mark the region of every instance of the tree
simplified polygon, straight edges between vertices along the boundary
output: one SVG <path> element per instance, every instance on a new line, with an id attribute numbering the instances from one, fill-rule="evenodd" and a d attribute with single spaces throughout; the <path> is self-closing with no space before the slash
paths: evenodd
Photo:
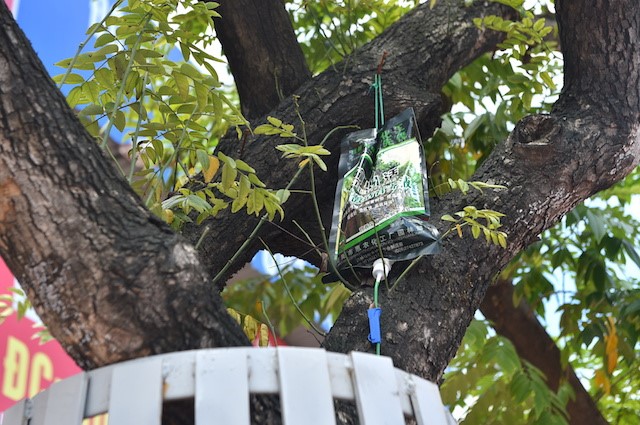
<path id="1" fill-rule="evenodd" d="M 226 313 L 218 295 L 211 288 L 211 275 L 222 282 L 251 256 L 260 242 L 252 235 L 259 220 L 223 211 L 203 227 L 185 226 L 180 237 L 142 206 L 140 201 L 97 148 L 46 74 L 3 5 L 1 14 L 0 87 L 2 91 L 0 155 L 0 252 L 23 285 L 37 310 L 53 334 L 82 367 L 91 368 L 139 356 L 191 348 L 248 344 L 240 329 Z M 559 2 L 556 6 L 565 77 L 564 89 L 550 113 L 524 117 L 478 168 L 472 179 L 506 186 L 504 193 L 471 192 L 463 199 L 451 194 L 432 200 L 434 224 L 444 230 L 448 225 L 439 219 L 443 214 L 462 210 L 467 205 L 498 210 L 506 214 L 503 227 L 510 237 L 507 249 L 466 239 L 451 239 L 444 254 L 421 260 L 392 294 L 383 294 L 385 349 L 397 366 L 437 382 L 460 344 L 465 331 L 494 277 L 510 260 L 581 201 L 627 176 L 638 163 L 637 128 L 639 95 L 637 81 L 639 8 L 629 1 L 610 2 Z M 336 127 L 347 124 L 371 127 L 374 107 L 366 96 L 373 69 L 385 51 L 391 52 L 384 69 L 387 114 L 392 114 L 414 105 L 423 134 L 433 134 L 443 110 L 442 87 L 456 71 L 501 41 L 501 33 L 471 24 L 473 19 L 488 16 L 514 17 L 514 10 L 496 4 L 464 6 L 461 2 L 436 2 L 436 6 L 420 5 L 341 63 L 312 78 L 297 51 L 293 31 L 259 34 L 265 28 L 290 28 L 290 21 L 280 1 L 239 1 L 221 5 L 222 24 L 217 28 L 237 83 L 243 111 L 255 126 L 265 112 L 301 129 L 298 116 L 302 117 L 309 144 L 317 144 Z M 258 234 L 273 251 L 302 256 L 308 247 L 288 235 L 297 232 L 296 222 L 316 238 L 329 226 L 336 173 L 315 174 L 322 226 L 318 226 L 309 196 L 293 193 L 285 204 L 285 220 L 277 227 L 263 226 Z M 241 143 L 232 135 L 220 141 L 217 151 L 248 162 L 268 187 L 283 187 L 297 171 L 298 164 L 279 160 L 276 137 L 262 136 Z M 353 293 L 325 342 L 328 350 L 368 349 L 365 310 L 371 302 L 371 290 L 364 288 Z M 302 172 L 293 188 L 309 188 L 311 176 Z M 336 153 L 340 137 L 329 137 L 324 147 Z M 327 159 L 328 170 L 336 170 L 336 154 Z M 254 38 L 274 43 L 233 44 Z M 265 8 L 259 16 L 248 12 Z M 234 255 L 247 240 L 246 249 Z M 321 258 L 306 257 L 317 264 Z M 186 240 L 198 245 L 198 252 Z"/>

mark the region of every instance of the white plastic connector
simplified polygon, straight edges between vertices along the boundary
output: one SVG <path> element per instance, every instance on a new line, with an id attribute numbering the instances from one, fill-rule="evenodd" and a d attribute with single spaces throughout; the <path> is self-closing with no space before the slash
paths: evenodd
<path id="1" fill-rule="evenodd" d="M 385 279 L 388 275 L 393 263 L 392 261 L 385 258 L 379 258 L 374 261 L 373 266 L 372 274 L 375 280 L 379 282 Z"/>

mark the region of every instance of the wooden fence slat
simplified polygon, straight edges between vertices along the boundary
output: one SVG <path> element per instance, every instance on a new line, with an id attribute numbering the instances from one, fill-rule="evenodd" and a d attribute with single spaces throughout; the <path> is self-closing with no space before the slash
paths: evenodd
<path id="1" fill-rule="evenodd" d="M 316 424 L 320 425 L 335 424 L 335 415 L 326 353 L 324 351 L 290 347 L 285 349 L 277 349 L 280 384 L 280 395 L 282 410 L 283 424 Z"/>
<path id="2" fill-rule="evenodd" d="M 350 354 L 353 364 L 353 376 L 356 395 L 356 402 L 361 425 L 374 425 L 383 424 L 388 425 L 405 424 L 396 378 L 391 358 L 356 352 Z"/>
<path id="3" fill-rule="evenodd" d="M 22 399 L 4 412 L 2 418 L 2 425 L 27 425 L 27 419 L 25 415 L 27 409 L 27 405 L 31 401 L 27 399 Z"/>
<path id="4" fill-rule="evenodd" d="M 84 410 L 87 391 L 87 377 L 85 373 L 80 373 L 68 378 L 57 382 L 51 385 L 49 389 L 37 395 L 34 401 L 34 410 L 30 425 L 80 425 L 84 415 Z"/>
<path id="5" fill-rule="evenodd" d="M 413 390 L 413 383 L 411 375 L 399 369 L 394 368 L 397 383 L 403 412 L 405 415 L 412 416 L 414 412 L 411 400 L 410 395 Z"/>
<path id="6" fill-rule="evenodd" d="M 113 370 L 118 365 L 111 365 L 87 372 L 88 380 L 87 398 L 85 404 L 85 417 L 88 418 L 108 412 L 111 386 L 111 381 Z"/>
<path id="7" fill-rule="evenodd" d="M 411 394 L 411 399 L 415 417 L 419 425 L 448 425 L 447 417 L 445 415 L 445 409 L 442 403 L 438 387 L 434 384 L 417 376 L 411 376 L 414 386 L 414 390 Z"/>
<path id="8" fill-rule="evenodd" d="M 428 381 L 394 368 L 390 358 L 355 352 L 348 356 L 317 349 L 287 347 L 259 349 L 242 347 L 181 352 L 135 360 L 77 375 L 57 383 L 31 400 L 25 399 L 6 411 L 2 417 L 2 425 L 79 425 L 83 419 L 109 412 L 109 423 L 117 425 L 160 425 L 163 401 L 194 398 L 196 424 L 222 423 L 249 424 L 251 419 L 250 394 L 279 394 L 284 424 L 335 424 L 334 399 L 355 400 L 362 425 L 404 424 L 404 415 L 415 416 L 418 425 L 457 425 L 450 413 L 442 404 L 438 387 Z"/>
<path id="9" fill-rule="evenodd" d="M 162 408 L 162 358 L 150 358 L 133 361 L 119 365 L 113 369 L 109 405 L 109 423 L 117 425 L 160 425 Z"/>
<path id="10" fill-rule="evenodd" d="M 260 349 L 249 349 L 248 354 L 249 378 L 249 389 L 251 393 L 264 394 L 273 394 L 278 393 L 279 383 L 277 373 L 277 364 L 275 348 L 262 348 Z"/>
<path id="11" fill-rule="evenodd" d="M 250 417 L 247 356 L 245 350 L 230 349 L 219 349 L 215 350 L 203 350 L 196 353 L 195 384 L 195 425 L 218 424 L 250 425 Z"/>
<path id="12" fill-rule="evenodd" d="M 49 402 L 49 391 L 42 391 L 34 396 L 31 400 L 31 418 L 29 424 L 39 425 L 43 425 L 45 420 L 47 407 Z"/>
<path id="13" fill-rule="evenodd" d="M 163 355 L 163 375 L 164 379 L 163 388 L 165 401 L 190 398 L 194 396 L 195 385 L 194 374 L 197 350 L 190 350 Z"/>
<path id="14" fill-rule="evenodd" d="M 345 400 L 354 400 L 355 395 L 350 373 L 352 367 L 351 358 L 343 354 L 334 353 L 330 352 L 326 352 L 329 368 L 329 372 L 331 381 L 332 391 L 334 398 Z"/>

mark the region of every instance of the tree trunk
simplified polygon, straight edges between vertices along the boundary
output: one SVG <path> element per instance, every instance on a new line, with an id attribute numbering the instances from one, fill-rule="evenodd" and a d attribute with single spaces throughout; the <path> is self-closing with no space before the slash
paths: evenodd
<path id="1" fill-rule="evenodd" d="M 483 53 L 493 49 L 503 36 L 493 31 L 479 30 L 472 22 L 473 18 L 498 14 L 506 17 L 513 16 L 513 10 L 498 5 L 465 7 L 459 1 L 455 7 L 448 2 L 440 2 L 432 11 L 427 4 L 419 7 L 388 28 L 383 34 L 357 51 L 342 64 L 322 73 L 306 83 L 294 93 L 299 97 L 297 104 L 290 96 L 268 114 L 295 125 L 299 135 L 303 132 L 297 114 L 298 110 L 306 124 L 305 129 L 310 144 L 318 144 L 336 127 L 349 125 L 365 128 L 374 126 L 374 107 L 372 96 L 368 95 L 375 70 L 384 52 L 389 53 L 383 71 L 386 110 L 389 117 L 412 105 L 415 109 L 424 137 L 430 136 L 439 123 L 442 107 L 441 88 L 456 71 Z M 309 195 L 294 193 L 285 205 L 285 220 L 277 225 L 265 224 L 260 235 L 274 251 L 302 257 L 317 265 L 321 260 L 304 241 L 306 237 L 293 222 L 297 222 L 314 240 L 314 245 L 321 246 L 320 228 Z M 229 262 L 229 256 L 220 256 L 219 252 L 233 253 L 245 242 L 256 226 L 258 219 L 239 214 L 223 213 L 201 226 L 187 225 L 182 232 L 193 243 L 200 241 L 203 229 L 209 228 L 200 245 L 200 258 L 212 275 L 216 274 Z M 219 150 L 233 157 L 239 157 L 251 163 L 267 186 L 273 188 L 283 188 L 298 170 L 296 161 L 282 159 L 275 146 L 292 141 L 273 137 L 258 137 L 241 144 L 234 133 L 220 143 Z M 341 131 L 328 138 L 325 145 L 333 154 L 325 160 L 330 171 L 326 173 L 316 172 L 316 192 L 325 230 L 330 226 L 336 182 L 340 140 L 346 131 Z M 231 273 L 243 266 L 262 245 L 255 237 L 252 245 L 239 256 L 230 269 L 218 282 L 223 286 Z M 306 192 L 310 189 L 309 173 L 303 173 L 293 187 Z M 281 232 L 282 227 L 298 238 L 292 238 Z M 263 123 L 264 119 L 254 120 L 254 126 Z"/>
<path id="2" fill-rule="evenodd" d="M 220 41 L 235 79 L 243 114 L 248 119 L 260 117 L 276 107 L 281 101 L 311 77 L 301 49 L 297 42 L 291 22 L 282 0 L 222 0 L 217 10 L 223 18 L 215 20 L 216 33 Z"/>
<path id="3" fill-rule="evenodd" d="M 546 374 L 549 386 L 553 391 L 557 391 L 561 376 L 560 351 L 532 313 L 523 314 L 530 310 L 524 301 L 516 308 L 512 306 L 510 295 L 512 291 L 510 285 L 494 285 L 489 288 L 489 293 L 484 300 L 480 310 L 493 322 L 495 330 L 502 335 L 510 339 L 522 357 L 531 362 Z M 593 400 L 577 378 L 569 364 L 562 376 L 568 376 L 576 397 L 567 406 L 571 424 L 587 423 L 586 419 L 592 419 L 596 422 L 606 423 Z M 271 73 L 259 65 L 260 55 L 253 52 L 253 46 L 244 46 L 250 49 L 241 51 L 245 60 L 257 62 L 252 69 L 259 71 L 264 71 L 267 75 L 259 76 L 254 72 L 248 80 L 246 73 L 238 72 L 233 75 L 238 85 L 251 85 L 251 81 L 256 78 L 269 80 Z M 251 25 L 250 19 L 241 25 L 245 32 L 252 32 L 248 38 L 257 40 L 262 39 L 262 26 L 279 27 L 278 21 L 273 23 L 263 18 L 261 26 Z M 283 55 L 278 60 L 289 69 L 305 68 L 304 58 L 299 55 Z M 272 37 L 278 38 L 275 42 L 280 45 L 297 44 L 293 31 L 273 32 Z M 227 9 L 223 12 L 224 18 L 237 22 L 243 19 L 242 6 L 233 10 Z M 266 111 L 272 109 L 271 96 L 257 96 L 252 98 L 252 102 L 261 102 L 259 110 Z M 240 12 L 240 16 L 228 16 Z M 289 91 L 283 95 L 290 95 Z M 536 341 L 535 345 L 530 343 Z"/>
<path id="4" fill-rule="evenodd" d="M 137 356 L 203 346 L 241 345 L 248 343 L 207 283 L 207 276 L 193 249 L 145 211 L 122 179 L 117 176 L 69 110 L 2 3 L 0 13 L 0 252 L 23 285 L 54 336 L 86 368 Z M 556 1 L 565 64 L 566 86 L 551 114 L 524 118 L 483 164 L 472 179 L 508 186 L 505 192 L 474 193 L 462 198 L 452 195 L 432 200 L 433 223 L 444 231 L 447 225 L 438 218 L 470 204 L 506 212 L 504 229 L 510 236 L 507 250 L 486 245 L 484 241 L 452 238 L 441 255 L 424 259 L 392 293 L 382 293 L 383 354 L 392 355 L 396 366 L 437 381 L 458 347 L 465 330 L 494 276 L 510 259 L 581 200 L 625 177 L 639 162 L 640 151 L 638 140 L 640 9 L 634 0 Z M 373 70 L 385 50 L 390 55 L 384 70 L 386 110 L 390 116 L 407 106 L 415 106 L 425 136 L 430 135 L 440 112 L 440 88 L 455 71 L 498 41 L 500 35 L 473 27 L 472 17 L 507 12 L 495 5 L 464 7 L 440 1 L 433 10 L 423 4 L 350 58 L 342 73 L 328 71 L 300 86 L 298 107 L 288 98 L 268 113 L 297 125 L 296 110 L 304 117 L 310 144 L 317 144 L 334 126 L 349 124 L 372 127 L 373 102 L 367 96 Z M 220 271 L 254 227 L 256 222 L 239 215 L 208 223 L 211 237 L 203 244 L 202 259 L 208 273 Z M 335 351 L 368 350 L 366 311 L 371 301 L 369 289 L 354 293 L 327 339 L 327 347 Z M 291 161 L 280 160 L 273 146 L 282 141 L 263 138 L 248 142 L 242 158 L 257 168 L 270 187 L 283 187 L 298 167 Z M 318 230 L 307 195 L 295 195 L 285 205 L 288 226 L 294 218 L 312 234 Z M 336 176 L 333 171 L 318 176 L 318 196 L 325 225 L 329 222 Z M 298 254 L 306 249 L 267 224 L 263 237 L 275 250 Z M 326 142 L 333 154 L 326 164 L 336 170 L 339 133 Z M 227 140 L 220 149 L 237 156 L 237 143 Z M 309 189 L 307 175 L 296 183 L 300 188 Z M 192 240 L 198 233 L 188 228 L 186 233 Z"/>
<path id="5" fill-rule="evenodd" d="M 211 346 L 247 345 L 248 341 L 238 326 L 228 314 L 216 292 L 211 290 L 206 273 L 198 261 L 195 249 L 166 225 L 148 212 L 81 125 L 27 42 L 2 1 L 0 7 L 0 253 L 23 286 L 38 313 L 53 335 L 81 367 L 88 369 L 149 354 Z"/>
<path id="6" fill-rule="evenodd" d="M 577 203 L 620 180 L 638 164 L 640 157 L 638 138 L 639 90 L 638 84 L 640 9 L 633 1 L 597 2 L 562 1 L 556 3 L 563 49 L 566 55 L 566 85 L 551 115 L 529 116 L 520 122 L 505 142 L 500 144 L 471 179 L 508 186 L 504 192 L 473 193 L 463 198 L 452 194 L 434 201 L 432 208 L 434 217 L 461 210 L 467 204 L 500 211 L 506 214 L 503 230 L 510 236 L 507 249 L 486 245 L 485 241 L 453 238 L 447 242 L 444 253 L 421 261 L 417 270 L 393 294 L 384 294 L 382 325 L 388 332 L 385 336 L 387 351 L 402 368 L 438 380 L 451 357 L 493 277 L 514 255 L 536 239 L 540 233 L 554 224 Z M 357 293 L 348 304 L 348 311 L 340 316 L 327 341 L 328 348 L 340 351 L 349 349 L 349 343 L 366 325 L 366 319 L 358 314 L 368 306 L 369 298 Z M 436 224 L 443 229 L 445 224 L 435 219 Z M 406 353 L 423 353 L 408 357 Z"/>

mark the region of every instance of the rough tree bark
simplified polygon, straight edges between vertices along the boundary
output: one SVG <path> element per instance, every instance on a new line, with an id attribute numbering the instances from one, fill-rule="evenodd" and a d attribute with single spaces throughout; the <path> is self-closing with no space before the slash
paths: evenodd
<path id="1" fill-rule="evenodd" d="M 448 197 L 433 202 L 433 215 L 456 211 L 468 203 L 506 212 L 505 230 L 510 234 L 508 250 L 487 248 L 482 241 L 451 240 L 443 254 L 423 261 L 417 272 L 386 301 L 383 328 L 392 330 L 387 334 L 386 349 L 403 368 L 437 379 L 453 353 L 467 324 L 482 298 L 489 282 L 505 263 L 581 200 L 623 178 L 638 163 L 638 147 L 636 143 L 637 91 L 638 8 L 629 3 L 571 3 L 583 20 L 570 19 L 564 2 L 558 6 L 562 45 L 567 56 L 565 89 L 552 114 L 529 117 L 522 121 L 507 141 L 501 144 L 473 178 L 506 185 L 509 189 L 498 194 L 475 194 L 464 199 Z M 347 123 L 371 126 L 371 101 L 366 96 L 371 72 L 384 50 L 391 52 L 385 68 L 386 108 L 390 116 L 409 104 L 415 106 L 421 119 L 436 115 L 439 89 L 452 70 L 474 55 L 490 37 L 465 26 L 464 19 L 477 12 L 473 9 L 435 9 L 430 13 L 422 6 L 351 57 L 344 73 L 325 72 L 304 85 L 296 92 L 311 144 L 316 143 L 334 126 Z M 353 338 L 366 334 L 366 316 L 361 314 L 371 300 L 365 293 L 359 292 L 350 300 L 328 339 L 327 347 L 339 350 L 368 349 L 366 340 Z M 245 148 L 245 159 L 261 158 L 261 174 L 274 186 L 293 174 L 295 164 L 282 164 L 272 147 L 278 142 L 259 138 Z M 299 195 L 286 204 L 289 221 L 295 220 L 310 230 L 317 228 L 307 206 L 309 201 Z M 304 252 L 307 248 L 267 225 L 264 237 L 273 249 L 286 253 Z M 319 176 L 318 191 L 325 227 L 329 221 L 334 175 Z M 220 270 L 227 260 L 217 257 L 211 247 L 219 248 L 221 239 L 214 229 L 203 246 L 203 260 L 211 271 Z M 234 217 L 223 217 L 224 228 L 232 227 L 238 237 L 225 240 L 225 248 L 234 251 L 245 239 L 256 223 L 247 221 L 245 231 Z M 295 107 L 289 99 L 270 113 L 292 123 L 296 122 Z M 232 155 L 239 151 L 237 142 L 227 140 L 220 149 Z M 335 153 L 339 136 L 327 141 L 327 146 Z M 308 180 L 300 179 L 300 188 L 308 188 Z M 328 162 L 330 168 L 335 166 L 335 154 Z M 602 85 L 610 86 L 605 93 L 599 90 Z M 443 21 L 449 23 L 445 28 L 437 25 Z"/>
<path id="2" fill-rule="evenodd" d="M 207 283 L 208 277 L 198 261 L 195 249 L 167 226 L 148 212 L 79 122 L 31 49 L 27 40 L 15 24 L 4 3 L 0 1 L 0 254 L 24 287 L 37 312 L 55 336 L 79 365 L 86 369 L 153 353 L 206 346 L 247 345 L 248 341 L 238 326 L 228 315 L 218 296 Z"/>
<path id="3" fill-rule="evenodd" d="M 278 105 L 282 99 L 296 89 L 311 76 L 300 47 L 295 37 L 294 30 L 282 0 L 222 0 L 218 11 L 224 18 L 215 20 L 216 33 L 220 41 L 235 79 L 243 114 L 246 118 L 251 119 L 262 116 Z"/>
<path id="4" fill-rule="evenodd" d="M 492 49 L 502 36 L 497 32 L 478 30 L 472 22 L 473 17 L 493 15 L 514 16 L 513 10 L 495 5 L 480 4 L 467 8 L 458 3 L 441 2 L 431 11 L 428 5 L 422 5 L 391 26 L 380 36 L 354 53 L 346 62 L 324 72 L 303 84 L 296 92 L 298 108 L 292 97 L 287 98 L 268 114 L 295 125 L 302 135 L 297 109 L 305 122 L 305 129 L 310 144 L 318 144 L 335 127 L 347 125 L 356 125 L 365 128 L 373 126 L 373 100 L 369 93 L 374 71 L 385 50 L 389 55 L 384 68 L 385 96 L 385 109 L 390 116 L 410 106 L 415 107 L 422 134 L 431 134 L 438 123 L 442 110 L 441 88 L 455 72 L 481 54 Z M 213 276 L 225 266 L 229 259 L 218 252 L 235 252 L 247 239 L 258 220 L 238 215 L 222 214 L 200 227 L 187 226 L 182 233 L 194 243 L 199 240 L 204 228 L 209 228 L 200 246 L 200 257 Z M 252 163 L 267 186 L 277 188 L 285 186 L 298 169 L 296 161 L 283 161 L 274 146 L 288 141 L 266 137 L 260 137 L 241 144 L 234 135 L 220 142 L 220 150 L 233 157 L 244 154 L 243 159 Z M 309 251 L 311 247 L 304 242 L 306 238 L 294 224 L 294 220 L 314 238 L 314 244 L 321 245 L 319 225 L 310 203 L 310 195 L 293 194 L 285 206 L 287 210 L 284 223 L 277 223 L 299 238 L 287 237 L 280 228 L 270 224 L 265 225 L 261 235 L 275 251 L 298 256 Z M 338 146 L 342 133 L 338 132 L 326 141 L 326 147 L 333 153 L 326 161 L 330 173 L 317 174 L 316 192 L 325 228 L 329 228 L 337 174 Z M 229 275 L 247 262 L 261 245 L 256 238 L 253 245 L 243 252 L 219 282 L 223 285 Z M 304 172 L 293 187 L 307 192 L 310 187 L 309 175 Z M 321 259 L 313 254 L 302 255 L 309 261 L 316 263 Z M 230 228 L 234 229 L 232 236 L 226 231 Z M 254 124 L 264 122 L 259 118 Z"/>
<path id="5" fill-rule="evenodd" d="M 402 367 L 438 379 L 443 370 L 435 365 L 447 363 L 447 348 L 463 336 L 456 331 L 464 328 L 482 299 L 490 281 L 514 254 L 525 247 L 580 201 L 621 179 L 637 165 L 640 158 L 640 145 L 638 141 L 638 117 L 640 110 L 640 93 L 638 84 L 640 9 L 631 1 L 597 2 L 559 1 L 556 5 L 565 62 L 565 87 L 551 114 L 527 117 L 520 122 L 506 141 L 498 146 L 472 179 L 506 185 L 506 192 L 477 194 L 461 199 L 449 196 L 434 202 L 433 210 L 435 218 L 445 212 L 456 211 L 468 203 L 501 211 L 507 215 L 504 228 L 509 235 L 509 247 L 505 250 L 486 246 L 481 242 L 455 239 L 448 242 L 445 253 L 422 261 L 417 272 L 384 302 L 389 312 L 381 325 L 386 329 L 394 329 L 388 337 L 398 348 L 397 352 L 423 352 L 425 356 L 398 356 Z M 366 304 L 366 297 L 357 294 L 348 304 L 349 312 L 338 319 L 337 331 L 330 334 L 328 346 L 334 349 L 348 348 L 344 340 L 364 325 L 354 313 Z M 402 332 L 398 325 L 406 322 L 408 329 Z"/>
<path id="6" fill-rule="evenodd" d="M 145 212 L 80 127 L 11 20 L 4 4 L 0 6 L 0 252 L 26 289 L 52 333 L 85 368 L 130 357 L 200 346 L 238 345 L 246 343 L 237 327 L 225 314 L 220 301 L 206 286 L 206 276 L 192 248 Z M 507 140 L 498 146 L 473 179 L 506 185 L 507 192 L 475 194 L 463 199 L 451 196 L 433 201 L 434 224 L 445 227 L 436 217 L 469 204 L 500 210 L 507 214 L 508 250 L 487 246 L 481 241 L 451 239 L 444 254 L 423 261 L 392 294 L 383 294 L 383 353 L 393 356 L 396 366 L 437 381 L 458 345 L 492 278 L 512 257 L 581 200 L 623 178 L 640 160 L 637 126 L 640 103 L 638 80 L 640 9 L 633 0 L 556 1 L 565 61 L 566 86 L 551 115 L 524 118 Z M 471 19 L 482 14 L 504 13 L 494 5 L 465 8 L 442 2 L 431 12 L 424 4 L 353 55 L 343 73 L 325 72 L 299 88 L 299 110 L 307 124 L 310 143 L 316 143 L 335 125 L 354 124 L 371 127 L 372 103 L 366 97 L 372 69 L 386 49 L 392 55 L 385 70 L 386 105 L 389 115 L 414 105 L 428 135 L 438 113 L 440 87 L 454 71 L 491 46 L 499 35 L 473 28 Z M 368 349 L 366 316 L 362 314 L 371 301 L 367 290 L 354 293 L 327 339 L 327 347 L 334 350 Z M 260 139 L 248 144 L 244 160 L 262 169 L 271 187 L 284 186 L 296 165 L 280 161 L 272 147 L 280 141 Z M 215 239 L 217 250 L 203 250 L 208 273 L 219 271 L 256 223 L 242 217 L 221 218 L 228 237 Z M 289 220 L 295 218 L 313 232 L 314 220 L 307 214 L 310 199 L 299 196 L 285 204 Z M 318 175 L 323 218 L 328 222 L 335 174 Z M 284 252 L 301 247 L 268 226 L 265 236 L 273 248 Z M 287 98 L 269 113 L 296 124 L 295 107 Z M 230 140 L 221 146 L 227 152 L 238 151 Z M 327 145 L 334 153 L 338 138 L 330 139 Z M 336 154 L 327 163 L 335 170 Z M 308 189 L 306 178 L 297 183 Z"/>
<path id="7" fill-rule="evenodd" d="M 511 340 L 519 354 L 545 373 L 549 386 L 553 391 L 557 391 L 561 380 L 567 380 L 574 390 L 575 397 L 568 402 L 569 423 L 576 425 L 588 423 L 606 423 L 596 404 L 582 385 L 571 366 L 561 367 L 560 352 L 555 343 L 540 324 L 530 308 L 524 300 L 516 307 L 511 304 L 513 289 L 509 283 L 501 282 L 503 284 L 491 286 L 480 308 L 485 317 L 492 321 L 497 332 Z M 261 40 L 263 35 L 263 27 L 281 27 L 283 23 L 276 21 L 272 23 L 263 18 L 260 26 L 256 27 L 250 17 L 240 24 L 244 17 L 244 6 L 225 10 L 223 14 L 226 19 L 230 18 L 229 14 L 241 12 L 239 16 L 233 17 L 232 21 L 246 33 L 253 32 L 248 38 L 254 40 Z M 289 69 L 305 69 L 306 65 L 303 57 L 298 54 L 278 56 L 279 63 Z M 292 30 L 272 34 L 267 44 L 292 45 L 298 45 Z M 251 69 L 266 72 L 266 76 L 260 77 L 253 72 L 250 79 L 245 81 L 246 73 L 234 73 L 234 79 L 239 86 L 246 85 L 251 86 L 251 82 L 257 77 L 263 80 L 270 80 L 270 71 L 257 64 Z M 260 43 L 245 46 L 241 54 L 246 61 L 260 62 L 260 52 L 265 49 Z M 257 110 L 267 111 L 273 108 L 273 96 L 258 96 L 251 99 L 254 105 L 258 102 L 262 102 Z M 227 31 L 225 27 L 218 25 L 216 29 L 223 42 L 230 37 L 222 32 Z M 294 90 L 280 92 L 280 96 L 289 96 Z M 282 19 L 283 13 L 271 13 L 277 19 Z M 284 11 L 284 5 L 280 4 L 281 12 Z M 274 42 L 273 37 L 278 38 Z"/>

